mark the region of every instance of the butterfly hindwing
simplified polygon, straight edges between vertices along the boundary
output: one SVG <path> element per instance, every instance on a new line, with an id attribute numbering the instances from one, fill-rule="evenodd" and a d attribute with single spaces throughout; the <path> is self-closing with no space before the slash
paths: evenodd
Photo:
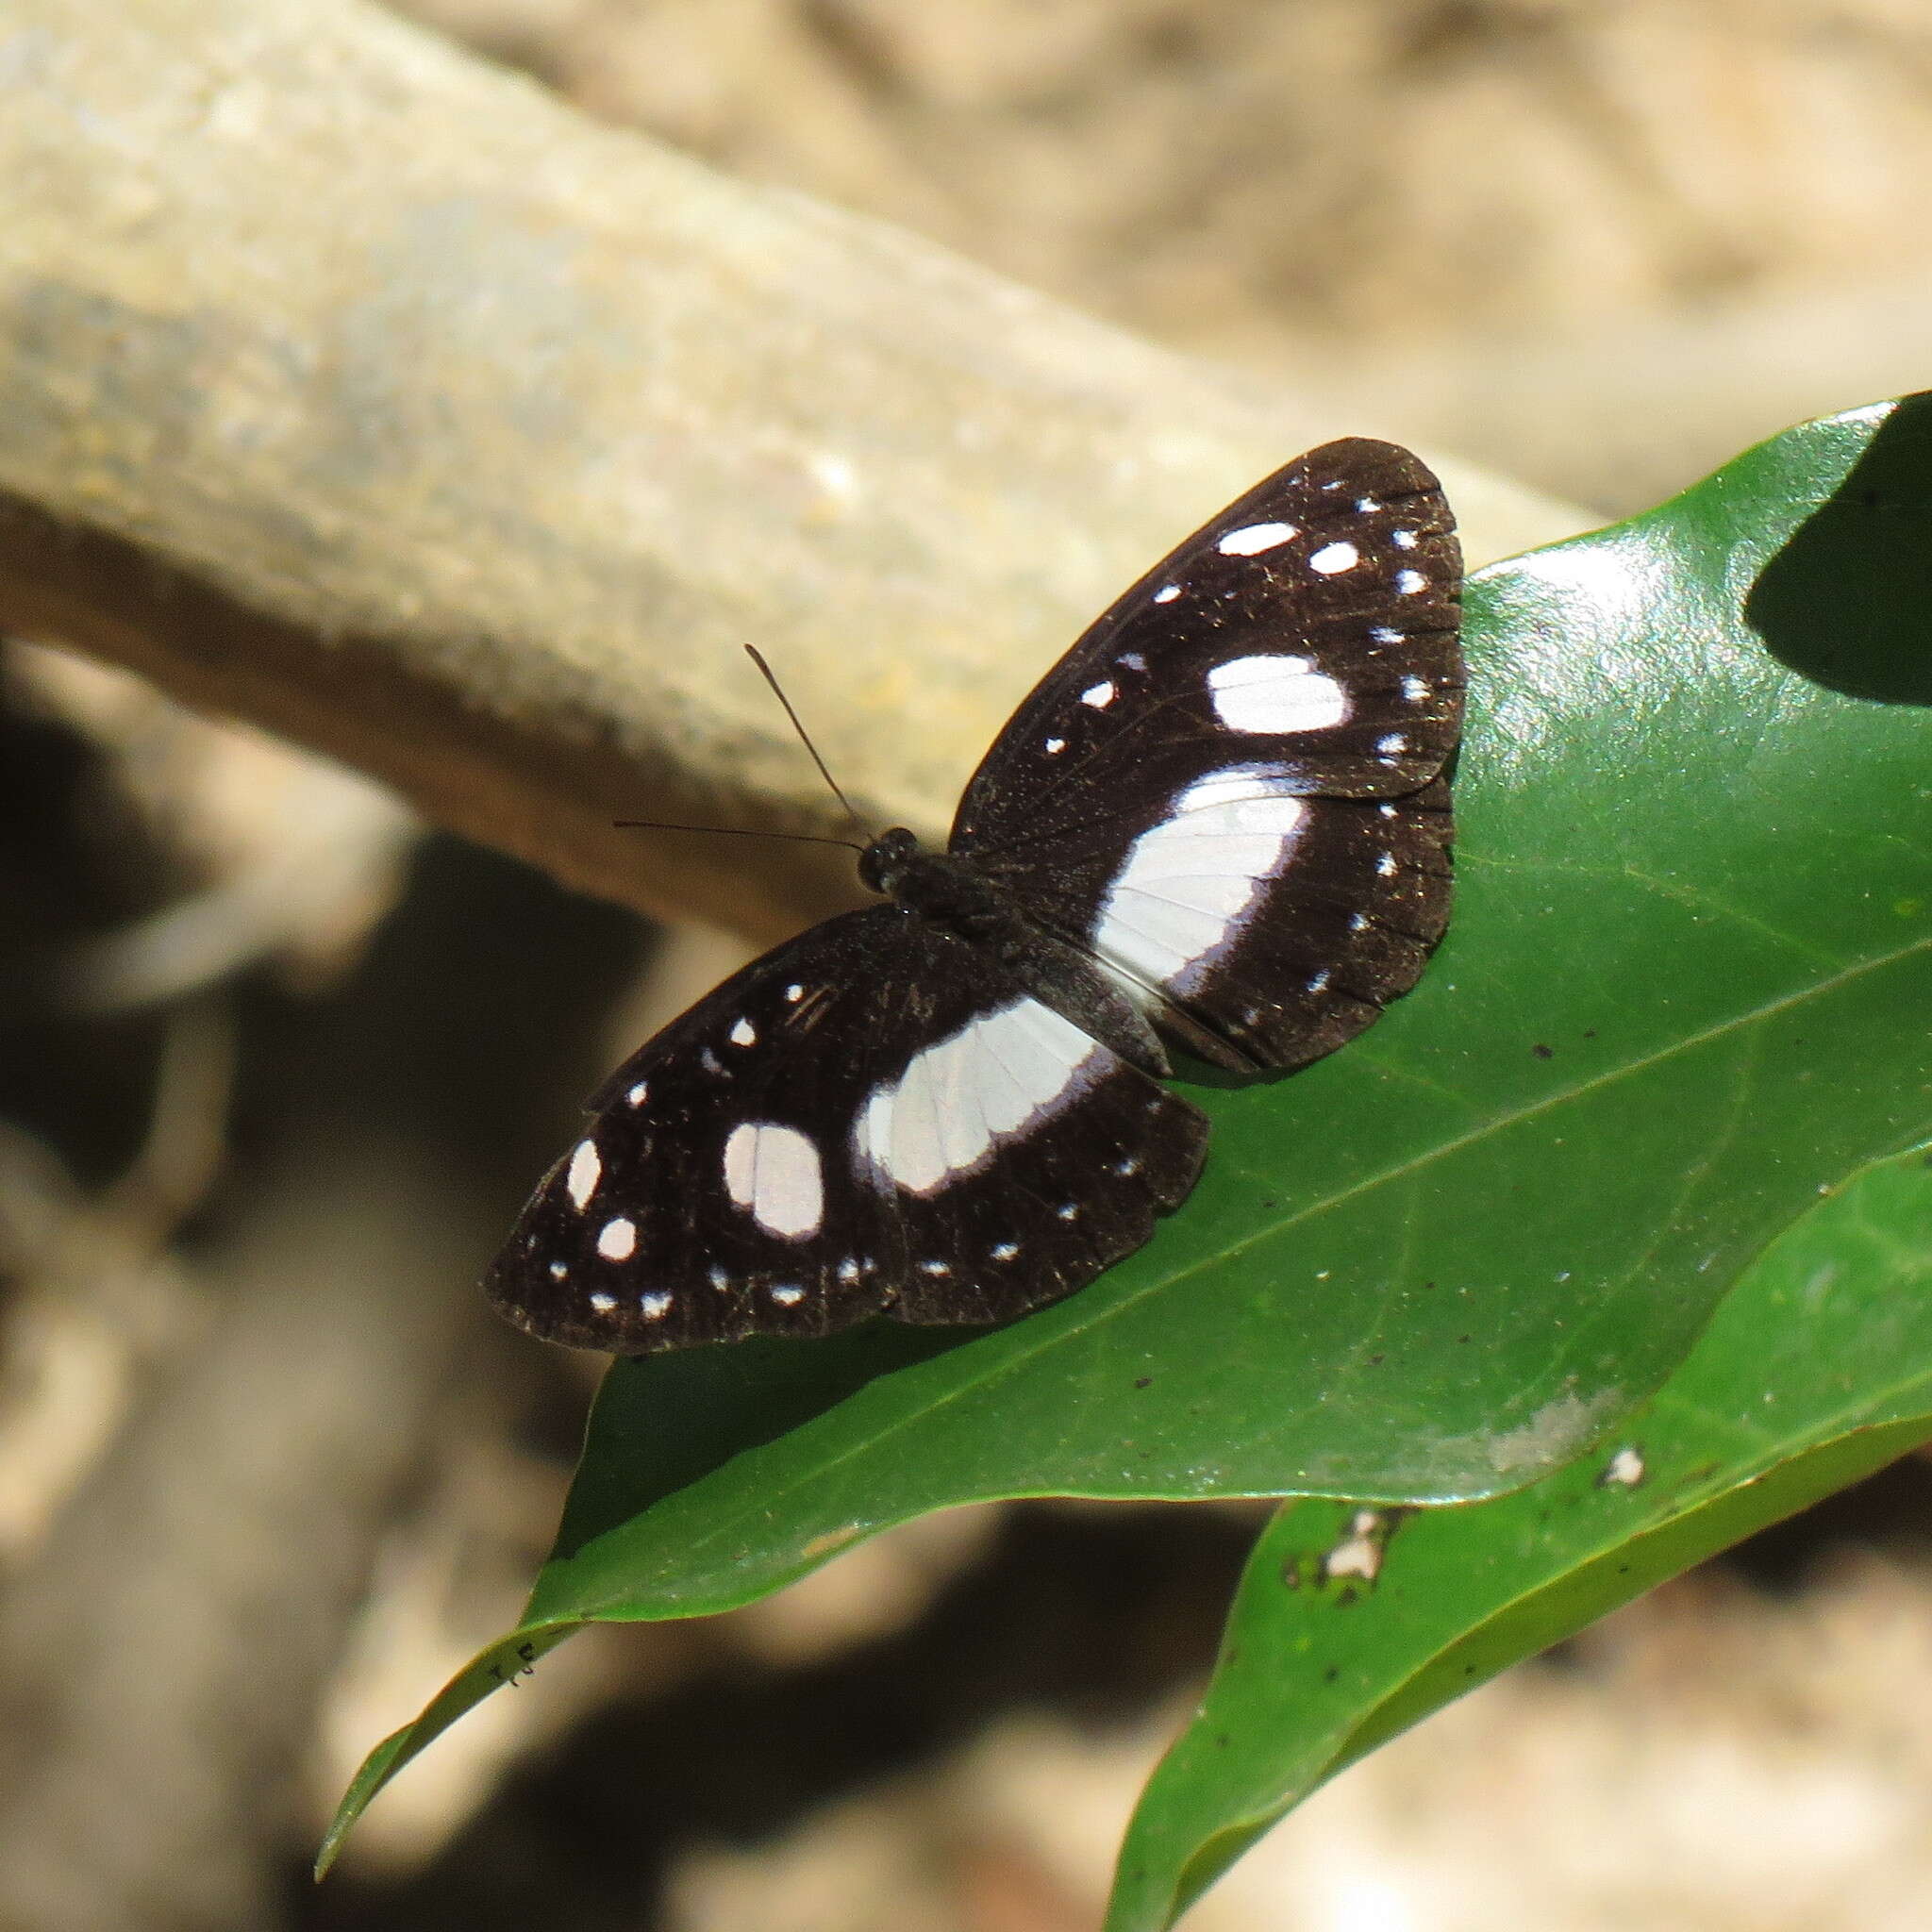
<path id="1" fill-rule="evenodd" d="M 1205 1152 L 1208 1125 L 1201 1113 L 1049 1008 L 1016 990 L 1008 990 L 914 1055 L 871 1091 L 855 1136 L 864 1172 L 898 1220 L 903 1245 L 902 1286 L 889 1312 L 910 1323 L 1002 1321 L 1074 1291 L 1149 1239 L 1157 1216 L 1177 1207 L 1195 1184 Z"/>
<path id="2" fill-rule="evenodd" d="M 951 845 L 1047 930 L 1099 956 L 1170 1035 L 1206 1058 L 1243 1070 L 1297 1066 L 1341 1045 L 1414 982 L 1448 918 L 1450 823 L 1445 770 L 1459 737 L 1464 682 L 1457 635 L 1461 565 L 1451 517 L 1432 475 L 1407 451 L 1357 438 L 1309 452 L 1238 500 L 1115 602 L 1023 703 L 967 787 Z"/>
<path id="3" fill-rule="evenodd" d="M 913 1322 L 987 1324 L 1067 1293 L 1147 1240 L 1156 1215 L 1183 1199 L 1199 1169 L 1207 1125 L 1198 1112 L 1013 987 L 975 949 L 891 906 L 834 918 L 744 968 L 663 1031 L 604 1084 L 586 1132 L 540 1185 L 488 1279 L 491 1298 L 516 1323 L 553 1341 L 632 1354 L 764 1333 L 819 1336 L 882 1311 Z"/>

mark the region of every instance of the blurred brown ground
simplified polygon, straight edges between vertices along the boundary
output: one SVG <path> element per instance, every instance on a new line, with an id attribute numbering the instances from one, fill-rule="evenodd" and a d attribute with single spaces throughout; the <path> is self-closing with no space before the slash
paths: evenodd
<path id="1" fill-rule="evenodd" d="M 359 1754 L 513 1615 L 559 1500 L 591 1365 L 497 1332 L 468 1284 L 600 1067 L 732 963 L 733 945 L 691 928 L 653 937 L 497 859 L 430 841 L 375 788 L 246 733 L 188 718 L 128 678 L 13 646 L 0 719 L 0 887 L 9 997 L 0 1064 L 0 1540 L 12 1666 L 0 1822 L 0 1924 L 28 1928 L 494 1928 L 1024 1932 L 1094 1924 L 1124 1809 L 1208 1657 L 1250 1513 L 1064 1507 L 955 1512 L 868 1544 L 775 1601 L 698 1626 L 597 1633 L 458 1729 L 388 1794 L 320 1893 L 300 1874 L 320 1822 Z M 727 169 L 871 210 L 1143 332 L 1358 403 L 1366 426 L 1450 448 L 1609 513 L 1641 506 L 1786 422 L 1924 384 L 1931 272 L 1932 21 L 1908 5 L 1418 4 L 1126 0 L 422 0 L 416 17 Z M 1924 1927 L 1932 1892 L 1932 1596 L 1924 1466 L 1914 1462 L 1467 1700 L 1325 1791 L 1199 1907 L 1191 1924 L 1291 1932 Z"/>
<path id="2" fill-rule="evenodd" d="M 1000 271 L 1174 344 L 1355 400 L 1380 432 L 1443 447 L 1612 513 L 1641 508 L 1777 426 L 1924 385 L 1932 138 L 1932 21 L 1909 0 L 1726 0 L 1695 8 L 1646 0 L 420 0 L 411 12 L 547 80 L 594 113 L 645 128 L 736 174 L 790 185 L 906 225 Z"/>

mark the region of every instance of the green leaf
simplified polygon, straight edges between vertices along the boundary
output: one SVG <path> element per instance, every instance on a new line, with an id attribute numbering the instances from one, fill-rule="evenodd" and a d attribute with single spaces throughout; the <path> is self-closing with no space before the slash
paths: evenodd
<path id="1" fill-rule="evenodd" d="M 708 1613 L 756 1599 L 884 1526 L 956 1502 L 1041 1493 L 1137 1498 L 1296 1493 L 1413 1501 L 1480 1497 L 1526 1483 L 1574 1456 L 1671 1374 L 1738 1273 L 1829 1185 L 1932 1129 L 1932 1042 L 1897 1018 L 1932 1008 L 1932 713 L 1863 693 L 1910 696 L 1927 663 L 1924 584 L 1892 579 L 1932 551 L 1932 430 L 1916 399 L 1791 430 L 1643 519 L 1486 570 L 1468 588 L 1473 713 L 1457 783 L 1459 900 L 1454 925 L 1424 982 L 1362 1041 L 1291 1079 L 1241 1091 L 1190 1089 L 1217 1123 L 1206 1177 L 1148 1246 L 1082 1293 L 995 1333 L 874 1328 L 812 1344 L 745 1344 L 613 1364 L 599 1398 L 565 1524 L 526 1613 L 529 1626 Z"/>
<path id="2" fill-rule="evenodd" d="M 350 1829 L 373 1798 L 404 1764 L 488 1694 L 530 1676 L 539 1658 L 582 1625 L 576 1623 L 543 1626 L 525 1624 L 478 1656 L 451 1680 L 417 1719 L 388 1737 L 366 1757 L 328 1827 L 315 1860 L 315 1876 L 321 1877 L 335 1860 Z"/>
<path id="3" fill-rule="evenodd" d="M 1717 1550 L 1877 1468 L 1932 1434 L 1932 1157 L 1916 1152 L 1870 1169 L 1790 1227 L 1741 1278 L 1686 1362 L 1648 1404 L 1619 1425 L 1611 1454 L 1593 1456 L 1516 1493 L 1482 1504 L 1366 1522 L 1350 1506 L 1305 1502 L 1285 1506 L 1257 1543 L 1240 1588 L 1214 1678 L 1198 1715 L 1159 1765 L 1142 1796 L 1122 1854 L 1108 1932 L 1148 1932 L 1166 1926 L 1258 1836 L 1327 1777 L 1446 1702 Z M 1356 1573 L 1366 1548 L 1381 1556 L 1375 1579 L 1328 1574 L 1333 1551 Z"/>

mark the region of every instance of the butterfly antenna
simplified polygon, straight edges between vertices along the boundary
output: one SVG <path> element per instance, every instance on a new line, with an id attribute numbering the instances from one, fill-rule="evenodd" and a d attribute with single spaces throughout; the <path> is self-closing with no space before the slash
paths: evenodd
<path id="1" fill-rule="evenodd" d="M 764 658 L 755 646 L 745 643 L 744 648 L 785 710 L 795 731 L 829 788 L 846 811 L 855 827 L 863 834 L 868 830 L 865 823 L 832 775 Z"/>
<path id="2" fill-rule="evenodd" d="M 756 828 L 736 828 L 700 825 L 662 821 L 614 821 L 612 824 L 618 828 L 636 828 L 658 829 L 718 836 L 735 836 L 783 840 L 794 842 L 815 842 L 863 854 L 865 847 L 852 841 Z"/>

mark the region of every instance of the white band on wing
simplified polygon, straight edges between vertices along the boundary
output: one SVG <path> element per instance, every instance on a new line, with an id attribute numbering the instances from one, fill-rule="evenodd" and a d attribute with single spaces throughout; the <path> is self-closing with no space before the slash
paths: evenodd
<path id="1" fill-rule="evenodd" d="M 1028 997 L 989 1011 L 914 1057 L 895 1082 L 882 1084 L 871 1093 L 855 1124 L 854 1140 L 862 1171 L 883 1182 L 926 1196 L 983 1166 L 997 1141 L 1013 1136 L 1069 1104 L 1092 1083 L 1107 1051 L 1070 1022 Z"/>
<path id="2" fill-rule="evenodd" d="M 1282 870 L 1307 808 L 1277 768 L 1249 766 L 1212 774 L 1181 791 L 1167 815 L 1135 840 L 1101 907 L 1091 936 L 1096 952 L 1136 997 L 1151 987 L 1187 994 L 1207 974 L 1222 948 L 1240 933 L 1268 881 Z"/>

